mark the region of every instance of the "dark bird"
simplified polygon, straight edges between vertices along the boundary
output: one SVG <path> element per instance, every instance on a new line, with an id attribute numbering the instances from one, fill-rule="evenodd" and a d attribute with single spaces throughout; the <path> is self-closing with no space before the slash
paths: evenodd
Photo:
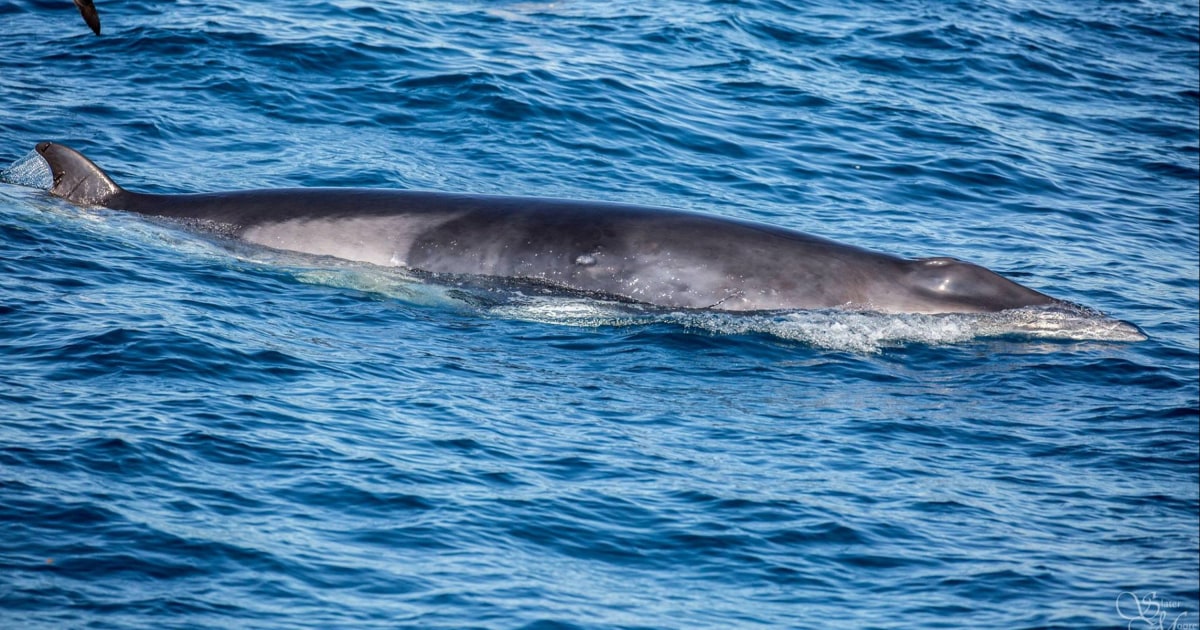
<path id="1" fill-rule="evenodd" d="M 101 29 L 99 16 L 94 4 L 93 0 L 74 0 L 74 3 L 79 10 L 84 20 L 97 36 L 100 35 Z"/>

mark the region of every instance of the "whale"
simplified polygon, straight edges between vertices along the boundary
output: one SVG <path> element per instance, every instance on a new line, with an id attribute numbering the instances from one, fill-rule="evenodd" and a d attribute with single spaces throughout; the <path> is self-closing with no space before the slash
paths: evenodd
<path id="1" fill-rule="evenodd" d="M 139 193 L 122 188 L 91 160 L 65 145 L 42 141 L 35 150 L 48 164 L 54 180 L 48 193 L 78 206 L 104 208 L 176 221 L 189 228 L 268 248 L 417 271 L 435 279 L 474 278 L 497 279 L 665 308 L 740 311 L 847 309 L 885 313 L 984 313 L 1068 303 L 1022 285 L 981 266 L 949 257 L 910 259 L 839 242 L 771 224 L 688 211 L 610 202 L 371 188 L 293 188 L 174 194 Z"/>

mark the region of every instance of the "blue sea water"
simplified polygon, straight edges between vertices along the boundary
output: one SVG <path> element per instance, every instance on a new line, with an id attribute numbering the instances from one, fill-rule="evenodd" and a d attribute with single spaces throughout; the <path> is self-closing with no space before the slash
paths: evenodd
<path id="1" fill-rule="evenodd" d="M 0 625 L 7 628 L 334 627 L 627 628 L 1196 628 L 1200 617 L 1200 164 L 1200 19 L 1195 1 L 1103 0 L 624 2 L 98 1 L 104 35 L 94 38 L 69 1 L 0 0 L 0 164 L 21 163 L 0 186 Z M 180 192 L 291 186 L 373 186 L 599 199 L 666 206 L 774 223 L 903 256 L 959 256 L 1141 328 L 1148 338 L 994 330 L 985 319 L 824 312 L 739 316 L 638 311 L 593 300 L 532 295 L 493 302 L 392 271 L 240 248 L 121 213 L 76 208 L 45 194 L 29 152 L 42 139 L 74 145 L 135 191 Z"/>

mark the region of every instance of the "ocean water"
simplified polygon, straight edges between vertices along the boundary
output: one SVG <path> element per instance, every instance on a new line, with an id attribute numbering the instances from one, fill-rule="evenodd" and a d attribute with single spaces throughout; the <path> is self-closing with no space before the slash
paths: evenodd
<path id="1" fill-rule="evenodd" d="M 93 37 L 69 1 L 0 0 L 0 168 L 0 254 L 0 626 L 7 628 L 337 627 L 554 628 L 1196 628 L 1200 618 L 1200 164 L 1200 19 L 1195 1 L 1128 0 L 557 2 L 98 2 L 104 35 Z M 289 186 L 369 186 L 583 198 L 666 206 L 773 223 L 904 256 L 958 256 L 1099 312 L 1073 322 L 812 312 L 735 315 L 662 311 L 527 291 L 498 296 L 427 283 L 402 272 L 241 247 L 116 212 L 77 208 L 45 194 L 45 169 L 27 155 L 43 139 L 77 147 L 129 189 L 170 193 Z"/>

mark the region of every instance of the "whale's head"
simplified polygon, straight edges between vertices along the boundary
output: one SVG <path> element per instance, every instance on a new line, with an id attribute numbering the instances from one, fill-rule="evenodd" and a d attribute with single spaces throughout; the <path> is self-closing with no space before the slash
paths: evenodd
<path id="1" fill-rule="evenodd" d="M 991 312 L 1022 307 L 1057 304 L 1062 302 L 1049 296 L 1023 286 L 979 265 L 947 257 L 907 260 L 903 280 L 912 298 L 924 304 L 923 312 Z"/>

